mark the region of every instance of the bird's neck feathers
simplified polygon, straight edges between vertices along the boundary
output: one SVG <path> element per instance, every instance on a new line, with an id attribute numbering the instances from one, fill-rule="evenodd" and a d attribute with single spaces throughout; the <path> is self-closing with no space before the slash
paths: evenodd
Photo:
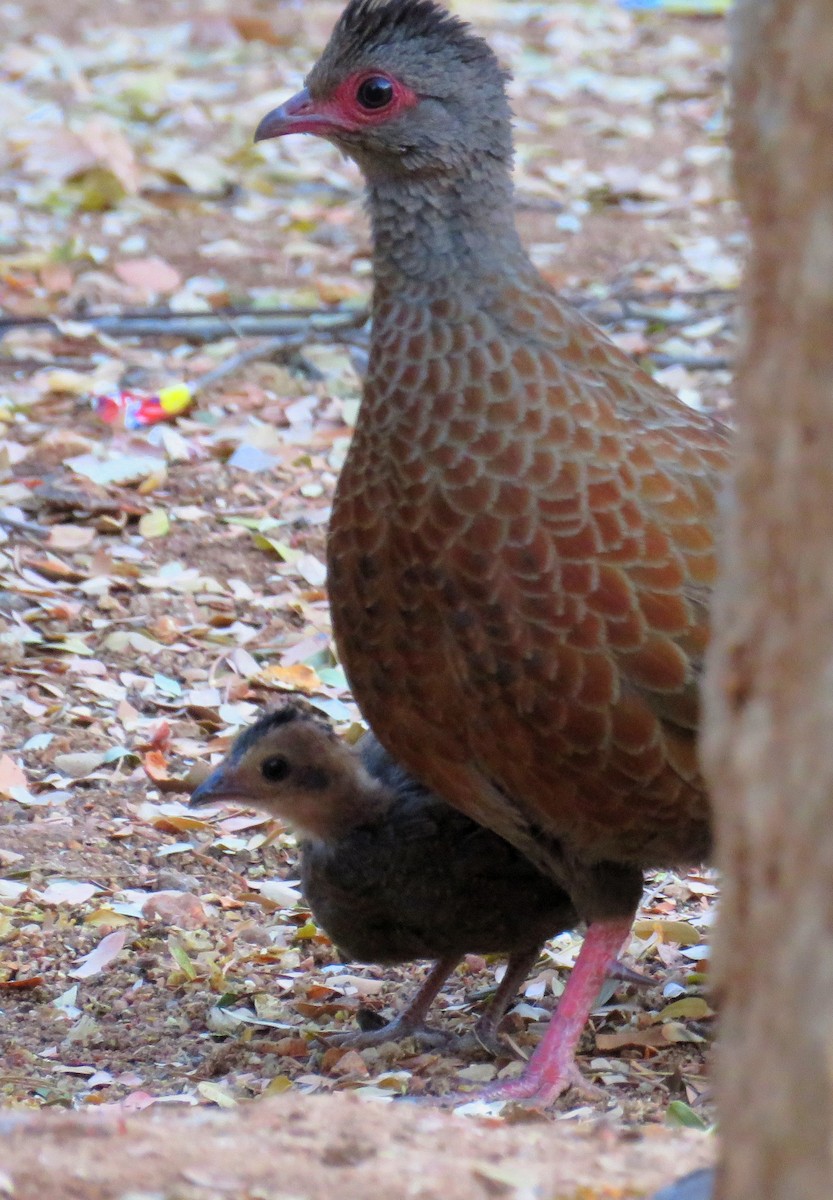
<path id="1" fill-rule="evenodd" d="M 372 227 L 375 292 L 377 301 L 393 295 L 401 299 L 408 294 L 427 299 L 453 290 L 470 288 L 478 291 L 479 282 L 529 265 L 514 224 L 513 192 L 508 163 L 488 159 L 473 165 L 467 173 L 447 176 L 375 178 L 368 183 L 368 204 Z"/>
<path id="2" fill-rule="evenodd" d="M 355 757 L 349 771 L 331 785 L 325 803 L 307 808 L 302 817 L 299 811 L 291 823 L 304 841 L 331 845 L 346 837 L 354 830 L 382 819 L 390 808 L 393 798 L 389 790 L 371 776 Z"/>

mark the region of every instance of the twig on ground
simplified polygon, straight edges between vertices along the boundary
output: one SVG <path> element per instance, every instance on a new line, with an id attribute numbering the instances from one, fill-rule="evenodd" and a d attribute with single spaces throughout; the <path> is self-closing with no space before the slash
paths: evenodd
<path id="1" fill-rule="evenodd" d="M 254 311 L 210 314 L 202 313 L 138 313 L 90 316 L 79 318 L 0 318 L 0 337 L 11 330 L 21 328 L 53 328 L 58 332 L 83 332 L 83 328 L 112 337 L 172 337 L 199 342 L 208 342 L 230 337 L 302 337 L 304 344 L 317 340 L 337 340 L 342 333 L 360 328 L 369 319 L 366 310 L 343 312 L 310 309 L 305 312 L 294 310 L 277 314 Z"/>
<path id="2" fill-rule="evenodd" d="M 649 353 L 646 357 L 656 366 L 662 368 L 674 366 L 681 366 L 689 370 L 730 370 L 733 366 L 733 360 L 724 356 L 716 356 L 712 357 L 692 355 L 674 355 L 662 353 Z"/>
<path id="3" fill-rule="evenodd" d="M 0 357 L 0 371 L 12 372 L 17 371 L 34 371 L 56 369 L 66 369 L 84 372 L 95 370 L 96 363 L 92 361 L 68 356 L 60 356 L 52 357 L 48 356 L 43 358 L 24 357 L 20 358 L 8 357 Z"/>
<path id="4" fill-rule="evenodd" d="M 279 357 L 285 360 L 292 359 L 309 340 L 303 333 L 290 337 L 277 337 L 269 339 L 230 356 L 215 368 L 196 378 L 190 385 L 192 395 L 204 390 L 236 372 L 252 362 Z"/>
<path id="5" fill-rule="evenodd" d="M 34 523 L 7 516 L 0 512 L 0 527 L 17 532 L 40 545 L 50 536 L 47 529 Z"/>
<path id="6" fill-rule="evenodd" d="M 653 308 L 639 304 L 635 304 L 628 300 L 621 300 L 623 318 L 645 321 L 662 326 L 686 325 L 694 323 L 712 314 L 692 309 L 682 313 Z M 726 312 L 725 305 L 720 311 Z"/>
<path id="7" fill-rule="evenodd" d="M 130 311 L 112 314 L 94 314 L 65 317 L 0 317 L 0 337 L 14 329 L 53 328 L 57 331 L 80 332 L 84 327 L 114 337 L 179 337 L 200 342 L 210 341 L 232 336 L 289 336 L 304 334 L 312 341 L 320 335 L 335 338 L 348 331 L 361 329 L 370 318 L 367 309 L 347 310 L 289 308 L 276 307 L 267 309 L 236 308 L 213 313 L 198 312 Z M 720 288 L 665 290 L 640 290 L 631 287 L 612 288 L 607 295 L 562 292 L 564 299 L 585 311 L 598 311 L 604 319 L 611 320 L 611 314 L 604 309 L 605 304 L 619 304 L 623 316 L 672 324 L 682 323 L 686 319 L 643 307 L 647 302 L 700 301 L 717 297 L 731 302 L 735 295 L 734 289 Z"/>

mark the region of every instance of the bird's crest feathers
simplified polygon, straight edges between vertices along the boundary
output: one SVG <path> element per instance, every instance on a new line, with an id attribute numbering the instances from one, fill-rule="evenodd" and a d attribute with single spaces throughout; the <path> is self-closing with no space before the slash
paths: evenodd
<path id="1" fill-rule="evenodd" d="M 416 38 L 436 38 L 455 50 L 464 62 L 493 57 L 491 49 L 484 40 L 474 33 L 469 25 L 432 0 L 351 0 L 340 17 L 333 34 L 333 39 L 339 41 L 343 49 L 344 43 L 350 41 L 358 50 L 389 44 L 395 41 L 411 41 Z"/>
<path id="2" fill-rule="evenodd" d="M 258 720 L 239 734 L 230 751 L 229 758 L 236 763 L 274 728 L 294 722 L 301 722 L 315 727 L 316 731 L 330 739 L 337 740 L 337 736 L 328 721 L 307 701 L 297 698 L 281 702 L 265 712 Z"/>

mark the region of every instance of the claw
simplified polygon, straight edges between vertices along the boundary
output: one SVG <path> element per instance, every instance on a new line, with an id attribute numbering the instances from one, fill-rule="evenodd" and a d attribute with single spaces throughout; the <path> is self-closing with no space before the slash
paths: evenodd
<path id="1" fill-rule="evenodd" d="M 360 1049 L 377 1046 L 390 1042 L 397 1042 L 410 1038 L 428 1048 L 443 1046 L 454 1040 L 455 1034 L 425 1025 L 420 1022 L 412 1022 L 403 1015 L 375 1029 L 364 1030 L 327 1037 L 326 1041 L 328 1046 L 335 1046 L 343 1048 Z"/>

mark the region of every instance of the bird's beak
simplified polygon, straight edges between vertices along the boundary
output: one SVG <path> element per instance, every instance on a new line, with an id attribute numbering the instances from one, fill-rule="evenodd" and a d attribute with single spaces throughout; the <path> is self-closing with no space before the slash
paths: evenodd
<path id="1" fill-rule="evenodd" d="M 235 802 L 246 804 L 246 799 L 235 785 L 234 772 L 221 763 L 192 793 L 189 802 L 189 807 L 193 808 L 223 803 Z"/>
<path id="2" fill-rule="evenodd" d="M 332 114 L 326 114 L 319 109 L 308 90 L 305 88 L 263 117 L 256 129 L 254 136 L 255 143 L 293 133 L 311 132 L 321 134 L 325 132 L 325 128 L 334 124 Z"/>

